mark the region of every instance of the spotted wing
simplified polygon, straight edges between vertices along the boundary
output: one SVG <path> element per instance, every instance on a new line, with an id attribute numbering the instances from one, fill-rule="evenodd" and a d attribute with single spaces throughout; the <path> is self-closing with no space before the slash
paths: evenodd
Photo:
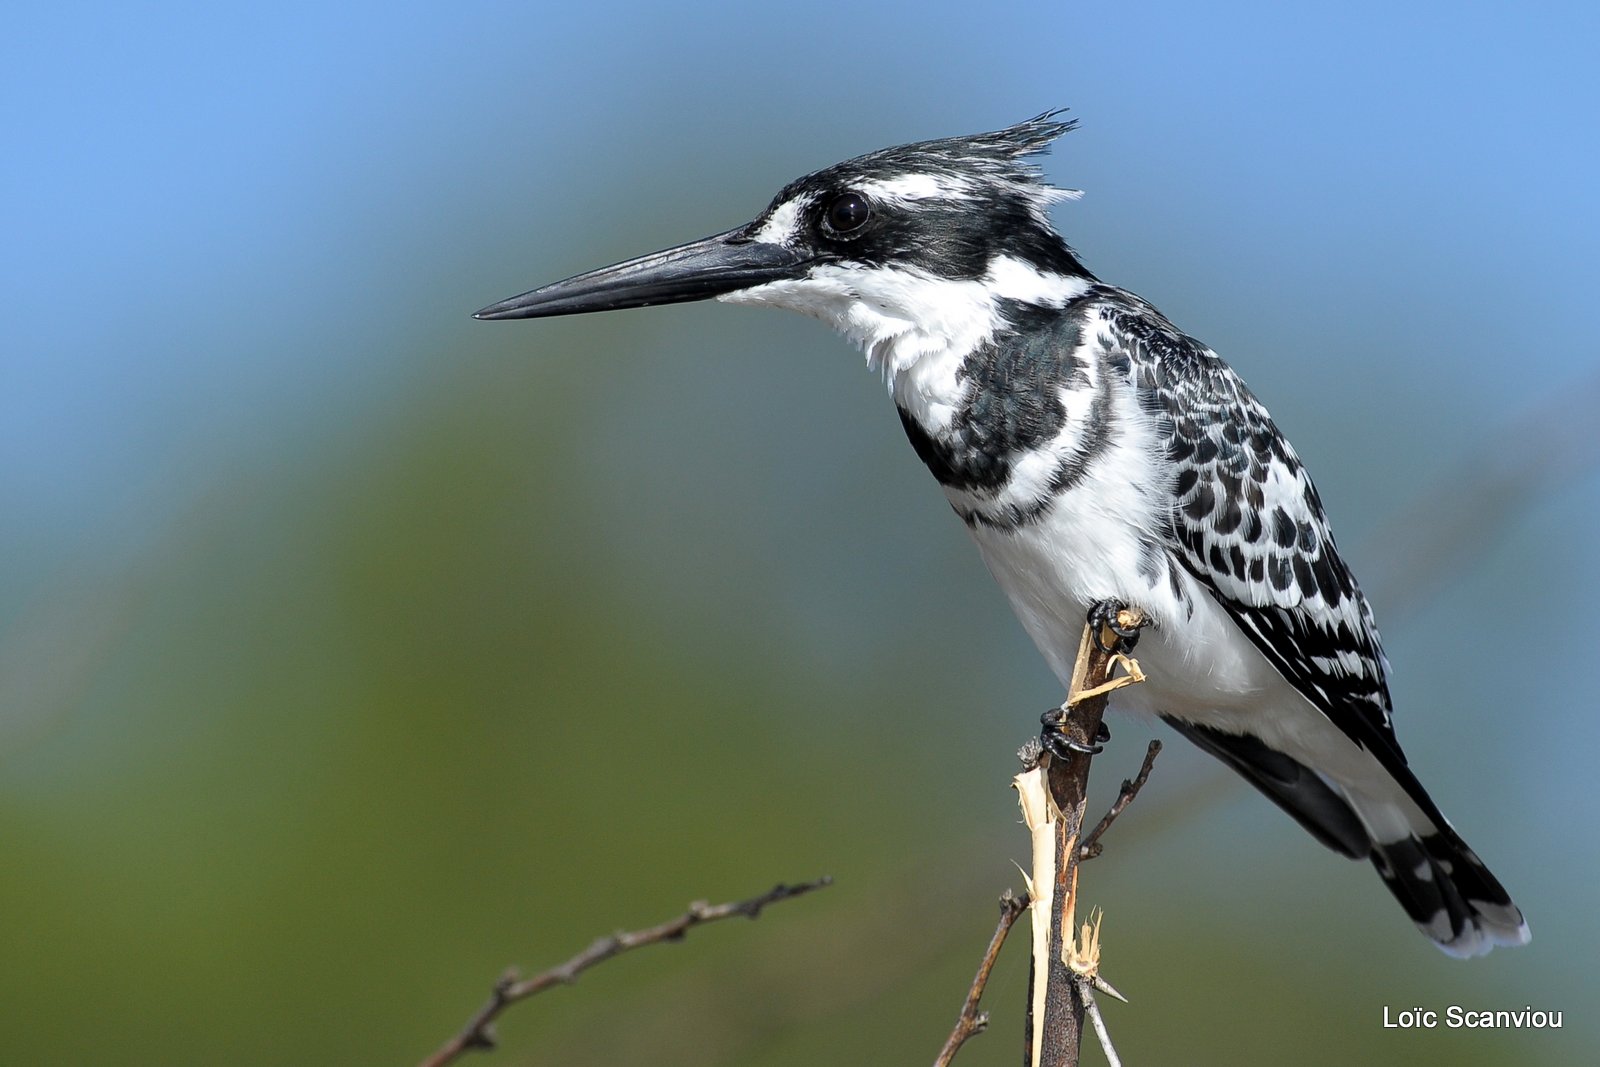
<path id="1" fill-rule="evenodd" d="M 1197 578 L 1278 671 L 1351 739 L 1374 753 L 1398 779 L 1413 782 L 1392 730 L 1385 660 L 1369 606 L 1335 546 L 1318 493 L 1295 452 L 1239 377 L 1216 354 L 1180 332 L 1150 306 L 1132 297 L 1102 310 L 1108 343 L 1121 348 L 1144 401 L 1158 417 L 1176 473 L 1169 546 L 1188 572 Z"/>

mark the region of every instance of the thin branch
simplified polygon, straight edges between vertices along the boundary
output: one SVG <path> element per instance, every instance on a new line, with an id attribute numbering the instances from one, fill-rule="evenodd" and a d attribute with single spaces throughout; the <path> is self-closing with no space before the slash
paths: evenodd
<path id="1" fill-rule="evenodd" d="M 567 962 L 522 980 L 514 969 L 508 969 L 494 985 L 490 1000 L 470 1019 L 464 1028 L 424 1061 L 420 1067 L 444 1067 L 469 1050 L 488 1050 L 496 1046 L 492 1023 L 510 1005 L 557 985 L 571 985 L 586 969 L 635 948 L 682 939 L 691 927 L 738 916 L 756 919 L 766 906 L 829 886 L 833 878 L 826 876 L 814 881 L 793 885 L 779 884 L 769 891 L 751 899 L 715 905 L 694 901 L 684 914 L 653 927 L 600 938 Z"/>
<path id="2" fill-rule="evenodd" d="M 1121 1062 L 1111 1041 L 1097 1002 L 1093 994 L 1094 981 L 1086 977 L 1079 977 L 1078 982 L 1080 995 L 1085 1003 L 1086 1011 L 1110 1067 L 1121 1067 Z"/>
<path id="3" fill-rule="evenodd" d="M 1048 922 L 1035 922 L 1036 942 L 1027 1028 L 1031 1062 L 1038 1067 L 1072 1067 L 1077 1064 L 1087 1006 L 1080 980 L 1094 977 L 1099 964 L 1098 921 L 1084 925 L 1080 944 L 1075 916 L 1090 763 L 1110 692 L 1114 689 L 1143 679 L 1136 665 L 1118 653 L 1121 638 L 1109 627 L 1098 633 L 1085 626 L 1060 727 L 1072 751 L 1065 759 L 1052 756 L 1044 770 L 1054 815 L 1051 835 L 1035 835 L 1036 845 L 1052 846 L 1048 871 L 1041 869 L 1041 857 L 1035 853 L 1034 898 L 1048 900 Z M 1135 631 L 1148 622 L 1142 612 L 1124 609 L 1117 614 L 1117 627 L 1122 632 Z M 1121 662 L 1128 675 L 1114 680 L 1114 668 Z M 1045 946 L 1036 943 L 1042 933 Z"/>
<path id="4" fill-rule="evenodd" d="M 1162 743 L 1158 740 L 1151 740 L 1140 769 L 1134 779 L 1123 781 L 1117 798 L 1103 818 L 1084 838 L 1080 850 L 1080 862 L 1097 857 L 1102 850 L 1099 840 L 1111 825 L 1132 802 L 1146 783 L 1152 770 L 1154 761 L 1162 749 Z"/>
<path id="5" fill-rule="evenodd" d="M 1017 897 L 1008 890 L 1000 899 L 1000 918 L 963 1005 L 956 1025 L 935 1062 L 934 1067 L 947 1067 L 963 1044 L 971 1037 L 984 1031 L 989 1021 L 989 1013 L 979 1010 L 978 1006 L 1002 946 L 1016 920 L 1030 906 L 1027 894 Z"/>

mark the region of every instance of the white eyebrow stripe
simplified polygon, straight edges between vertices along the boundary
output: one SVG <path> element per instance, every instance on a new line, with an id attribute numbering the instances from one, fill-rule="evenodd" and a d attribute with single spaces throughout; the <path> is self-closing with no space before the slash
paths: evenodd
<path id="1" fill-rule="evenodd" d="M 871 198 L 893 201 L 907 202 L 928 199 L 947 199 L 966 200 L 972 198 L 970 184 L 954 177 L 924 173 L 916 173 L 892 178 L 863 182 L 853 186 L 855 190 Z"/>

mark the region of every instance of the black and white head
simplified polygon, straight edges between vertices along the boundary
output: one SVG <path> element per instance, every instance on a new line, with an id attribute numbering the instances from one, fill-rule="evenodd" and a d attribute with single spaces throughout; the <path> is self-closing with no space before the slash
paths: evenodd
<path id="1" fill-rule="evenodd" d="M 820 170 L 788 184 L 755 220 L 727 232 L 590 272 L 502 301 L 476 313 L 481 320 L 561 315 L 714 298 L 727 302 L 788 308 L 820 318 L 856 342 L 889 374 L 929 350 L 964 350 L 996 328 L 1001 300 L 1060 307 L 1094 281 L 1050 224 L 1050 204 L 1078 194 L 1047 185 L 1032 158 L 1076 124 L 1051 112 L 998 131 L 887 148 Z"/>

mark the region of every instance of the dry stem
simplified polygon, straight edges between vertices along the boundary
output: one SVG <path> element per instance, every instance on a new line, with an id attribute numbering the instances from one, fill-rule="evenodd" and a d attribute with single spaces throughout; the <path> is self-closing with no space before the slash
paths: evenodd
<path id="1" fill-rule="evenodd" d="M 963 1044 L 971 1037 L 983 1031 L 988 1026 L 989 1016 L 987 1012 L 979 1010 L 978 1005 L 1002 946 L 1016 920 L 1030 906 L 1027 893 L 1018 898 L 1008 890 L 1000 899 L 1000 918 L 962 1008 L 956 1025 L 935 1062 L 934 1067 L 948 1067 Z"/>
<path id="2" fill-rule="evenodd" d="M 522 980 L 514 968 L 507 970 L 495 984 L 490 1000 L 470 1019 L 464 1028 L 424 1061 L 420 1067 L 444 1067 L 469 1049 L 486 1050 L 496 1046 L 492 1023 L 510 1005 L 559 984 L 571 984 L 588 968 L 637 947 L 682 939 L 689 929 L 702 924 L 738 916 L 755 919 L 767 905 L 818 890 L 832 884 L 832 877 L 825 876 L 817 880 L 793 885 L 779 884 L 771 890 L 751 899 L 715 905 L 695 901 L 684 914 L 654 927 L 600 938 L 567 962 Z"/>
<path id="3" fill-rule="evenodd" d="M 1154 739 L 1148 743 L 1147 751 L 1140 769 L 1134 779 L 1123 781 L 1117 799 L 1095 827 L 1084 837 L 1080 850 L 1080 862 L 1098 856 L 1102 850 L 1099 840 L 1115 820 L 1132 802 L 1147 782 L 1155 760 L 1162 749 L 1162 742 Z"/>
<path id="4" fill-rule="evenodd" d="M 1031 1063 L 1039 1067 L 1065 1067 L 1077 1064 L 1087 1006 L 1083 990 L 1099 976 L 1098 925 L 1088 926 L 1082 941 L 1074 941 L 1078 865 L 1082 857 L 1095 851 L 1100 833 L 1125 809 L 1147 777 L 1157 746 L 1147 752 L 1145 764 L 1135 782 L 1127 783 L 1112 810 L 1086 839 L 1083 834 L 1092 745 L 1100 729 L 1108 696 L 1113 690 L 1141 679 L 1136 665 L 1118 652 L 1119 640 L 1109 628 L 1097 637 L 1087 625 L 1082 637 L 1061 729 L 1075 749 L 1067 758 L 1049 757 L 1041 770 L 1048 784 L 1052 818 L 1048 872 L 1036 852 L 1034 899 L 1048 901 L 1048 921 L 1034 923 L 1036 941 L 1028 1023 Z M 1124 610 L 1117 619 L 1123 629 L 1140 627 L 1147 621 L 1141 612 Z M 1128 674 L 1115 678 L 1112 671 L 1121 662 Z M 1036 845 L 1045 844 L 1035 832 Z"/>

